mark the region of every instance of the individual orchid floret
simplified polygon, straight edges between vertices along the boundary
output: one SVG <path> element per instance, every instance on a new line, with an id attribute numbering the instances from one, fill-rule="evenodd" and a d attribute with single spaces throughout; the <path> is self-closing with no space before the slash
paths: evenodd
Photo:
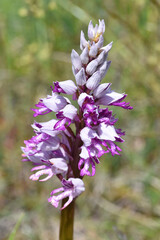
<path id="1" fill-rule="evenodd" d="M 80 176 L 88 175 L 89 176 L 93 176 L 95 174 L 96 170 L 96 164 L 99 164 L 100 162 L 98 158 L 105 154 L 109 152 L 109 150 L 104 150 L 101 145 L 103 143 L 99 140 L 97 139 L 93 139 L 95 140 L 92 140 L 92 144 L 91 145 L 87 147 L 83 145 L 81 149 L 80 158 L 81 156 L 81 158 L 78 165 L 80 172 Z"/>
<path id="2" fill-rule="evenodd" d="M 75 75 L 76 82 L 78 86 L 83 86 L 86 82 L 86 77 L 84 68 L 80 68 L 82 69 Z"/>
<path id="3" fill-rule="evenodd" d="M 99 24 L 97 32 L 97 34 L 103 34 L 105 31 L 105 24 L 104 20 L 100 20 L 99 18 Z"/>
<path id="4" fill-rule="evenodd" d="M 56 93 L 52 93 L 52 96 L 47 96 L 47 98 L 45 98 L 41 99 L 43 103 L 46 107 L 54 112 L 58 112 L 60 110 L 65 107 L 68 102 L 67 102 L 66 98 L 65 98 L 62 96 Z"/>
<path id="5" fill-rule="evenodd" d="M 92 60 L 89 64 L 88 64 L 86 68 L 86 72 L 88 75 L 92 75 L 96 70 L 98 66 L 98 62 L 97 59 Z"/>
<path id="6" fill-rule="evenodd" d="M 26 150 L 26 148 L 22 147 L 21 149 L 23 153 L 23 157 L 26 157 L 28 160 L 29 161 L 33 163 L 34 164 L 38 164 L 38 165 L 42 163 L 42 161 L 43 161 L 47 160 L 50 156 L 50 152 L 46 151 L 47 152 L 42 151 L 38 152 L 34 152 L 30 150 L 31 151 Z"/>
<path id="7" fill-rule="evenodd" d="M 94 39 L 94 38 L 96 34 L 95 32 L 97 31 L 95 31 L 97 28 L 97 24 L 95 28 L 94 29 L 92 21 L 90 21 L 88 27 L 88 38 L 90 39 Z"/>
<path id="8" fill-rule="evenodd" d="M 103 47 L 103 45 L 104 39 L 102 35 L 100 35 L 98 42 L 95 44 L 98 49 L 101 49 L 99 48 Z"/>
<path id="9" fill-rule="evenodd" d="M 72 64 L 73 70 L 74 75 L 81 69 L 82 65 L 81 59 L 78 53 L 74 50 L 72 50 L 71 57 Z"/>
<path id="10" fill-rule="evenodd" d="M 73 104 L 69 104 L 67 105 L 60 111 L 59 112 L 57 115 L 57 119 L 58 117 L 59 119 L 58 114 L 60 115 L 61 113 L 62 116 L 72 120 L 76 118 L 77 118 L 77 108 L 72 105 Z"/>
<path id="11" fill-rule="evenodd" d="M 83 142 L 85 146 L 90 146 L 92 143 L 92 139 L 108 140 L 112 141 L 116 141 L 117 139 L 121 139 L 116 132 L 116 131 L 114 127 L 115 126 L 107 125 L 103 122 L 98 125 L 97 129 L 92 129 L 89 127 L 85 127 L 81 130 L 80 135 L 81 139 Z"/>
<path id="12" fill-rule="evenodd" d="M 101 64 L 98 68 L 99 71 L 101 76 L 101 80 L 104 78 L 111 64 L 111 61 L 105 61 L 105 62 Z"/>
<path id="13" fill-rule="evenodd" d="M 48 134 L 48 139 L 44 140 L 37 145 L 37 149 L 38 153 L 40 151 L 54 151 L 58 149 L 59 149 L 60 145 L 60 140 L 57 136 L 53 137 L 50 137 Z"/>
<path id="14" fill-rule="evenodd" d="M 66 105 L 61 111 L 59 111 L 56 115 L 56 117 L 61 120 L 56 123 L 54 127 L 55 130 L 65 130 L 67 126 L 68 126 L 72 123 L 73 119 L 75 121 L 79 119 L 77 113 L 77 109 L 71 104 Z M 66 127 L 66 123 L 68 122 L 68 124 Z"/>
<path id="15" fill-rule="evenodd" d="M 73 81 L 71 80 L 65 80 L 67 81 L 59 82 L 54 82 L 54 86 L 55 86 L 53 90 L 53 92 L 62 93 L 69 94 L 67 95 L 72 95 L 76 92 L 77 88 L 77 87 Z"/>
<path id="16" fill-rule="evenodd" d="M 98 99 L 103 96 L 108 89 L 110 87 L 111 83 L 102 83 L 104 84 L 100 84 L 93 92 L 93 96 Z"/>
<path id="17" fill-rule="evenodd" d="M 100 71 L 96 71 L 88 80 L 86 84 L 87 88 L 90 90 L 95 90 L 98 86 L 102 79 Z"/>
<path id="18" fill-rule="evenodd" d="M 87 47 L 88 49 L 88 45 L 89 45 L 86 39 L 85 38 L 84 32 L 82 31 L 81 30 L 80 41 L 80 49 L 82 50 Z"/>
<path id="19" fill-rule="evenodd" d="M 104 35 L 103 34 L 105 30 L 105 25 L 104 20 L 99 20 L 99 25 L 98 27 L 97 23 L 95 27 L 93 27 L 93 24 L 91 20 L 88 27 L 88 36 L 90 40 L 97 42 L 99 39 L 100 35 Z"/>
<path id="20" fill-rule="evenodd" d="M 88 46 L 86 46 L 82 52 L 80 56 L 80 57 L 82 64 L 86 65 L 89 61 L 89 53 Z"/>
<path id="21" fill-rule="evenodd" d="M 94 103 L 94 99 L 93 96 L 89 95 L 88 94 L 83 92 L 84 93 L 81 93 L 78 99 L 78 103 L 81 108 L 83 104 L 89 99 L 90 99 L 90 102 Z"/>
<path id="22" fill-rule="evenodd" d="M 58 149 L 60 145 L 60 139 L 58 137 L 54 137 L 54 138 L 46 134 L 42 134 L 44 133 L 40 134 L 37 134 L 37 135 L 33 137 L 29 140 L 27 141 L 26 139 L 24 142 L 26 145 L 25 151 L 27 152 L 28 151 L 32 152 L 32 156 L 35 153 L 42 151 L 53 151 Z"/>
<path id="23" fill-rule="evenodd" d="M 96 104 L 99 105 L 109 106 L 110 105 L 118 106 L 126 109 L 130 109 L 134 108 L 130 106 L 129 103 L 123 102 L 121 101 L 128 95 L 124 94 L 121 94 L 111 90 L 109 87 L 106 87 L 106 89 L 102 90 L 103 87 L 101 86 L 102 87 L 98 86 L 100 87 L 96 89 L 93 94 L 94 94 L 94 95 L 97 99 Z M 97 94 L 98 91 L 98 96 Z M 101 91 L 100 89 L 101 87 Z"/>
<path id="24" fill-rule="evenodd" d="M 99 85 L 101 81 L 104 77 L 108 70 L 111 63 L 111 61 L 106 61 L 98 67 L 96 72 L 94 72 L 96 68 L 97 67 L 95 61 L 91 67 L 89 65 L 88 71 L 91 71 L 89 72 L 87 73 L 91 73 L 93 74 L 88 80 L 86 84 L 87 88 L 91 90 L 95 90 Z M 87 72 L 87 69 L 86 70 Z"/>
<path id="25" fill-rule="evenodd" d="M 82 180 L 78 178 L 70 178 L 67 180 L 63 179 L 62 182 L 62 187 L 58 189 L 56 189 L 51 192 L 51 196 L 48 200 L 53 206 L 57 208 L 59 204 L 59 201 L 67 197 L 68 197 L 68 200 L 61 209 L 61 210 L 68 206 L 73 200 L 75 198 L 81 194 L 85 189 L 84 184 Z M 59 192 L 63 192 L 56 196 L 52 196 L 55 194 Z"/>
<path id="26" fill-rule="evenodd" d="M 51 120 L 50 120 L 46 122 L 41 122 L 39 123 L 35 121 L 32 125 L 32 126 L 34 129 L 36 133 L 43 133 L 48 134 L 48 135 L 53 137 L 57 136 L 60 132 L 59 130 L 55 130 L 55 126 L 58 121 L 59 120 L 53 119 Z"/>
<path id="27" fill-rule="evenodd" d="M 106 140 L 115 141 L 117 141 L 115 140 L 120 138 L 116 132 L 116 130 L 114 126 L 105 124 L 103 121 L 102 123 L 100 123 L 97 129 L 99 139 Z"/>
<path id="28" fill-rule="evenodd" d="M 43 165 L 37 166 L 31 169 L 31 171 L 37 171 L 37 172 L 31 175 L 30 178 L 31 180 L 35 181 L 40 180 L 38 181 L 47 181 L 49 179 L 54 175 L 58 174 L 62 174 L 63 178 L 65 176 L 68 170 L 68 166 L 66 161 L 62 158 L 51 158 L 53 159 L 49 159 L 49 161 L 44 163 L 47 165 Z M 48 175 L 44 178 L 39 180 L 39 179 L 42 175 Z"/>
<path id="29" fill-rule="evenodd" d="M 39 115 L 43 115 L 49 113 L 53 111 L 53 112 L 57 112 L 63 108 L 64 108 L 66 104 L 70 103 L 69 99 L 66 98 L 54 92 L 53 92 L 51 96 L 49 95 L 45 98 L 40 99 L 39 103 L 35 105 L 35 106 L 39 108 L 40 109 L 31 109 L 36 113 L 33 116 L 35 117 Z"/>
<path id="30" fill-rule="evenodd" d="M 97 56 L 98 51 L 98 47 L 95 43 L 94 41 L 93 44 L 90 48 L 89 53 L 89 57 L 94 58 Z"/>
<path id="31" fill-rule="evenodd" d="M 38 108 L 36 109 L 31 108 L 31 110 L 33 110 L 35 112 L 33 116 L 36 117 L 39 115 L 44 115 L 48 113 L 52 112 L 52 110 L 48 109 L 44 104 L 40 98 L 40 100 L 38 104 L 36 104 L 34 105 Z"/>

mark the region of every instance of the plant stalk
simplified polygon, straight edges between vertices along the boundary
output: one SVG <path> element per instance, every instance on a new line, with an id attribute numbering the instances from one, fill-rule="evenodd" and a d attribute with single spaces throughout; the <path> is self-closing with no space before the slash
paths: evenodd
<path id="1" fill-rule="evenodd" d="M 61 211 L 60 226 L 59 236 L 59 240 L 73 240 L 73 234 L 74 218 L 74 214 L 75 200 L 74 200 L 68 205 L 70 206 L 68 206 Z M 63 199 L 62 202 L 62 207 L 65 204 L 66 200 L 67 199 Z"/>

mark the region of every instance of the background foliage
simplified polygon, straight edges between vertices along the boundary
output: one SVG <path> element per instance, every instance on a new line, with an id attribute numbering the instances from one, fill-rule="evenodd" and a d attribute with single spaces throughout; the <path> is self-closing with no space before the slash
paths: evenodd
<path id="1" fill-rule="evenodd" d="M 33 133 L 30 125 L 33 121 L 33 115 L 30 109 L 37 102 L 39 98 L 51 93 L 50 85 L 56 80 L 61 81 L 68 79 L 73 79 L 71 68 L 70 53 L 73 48 L 79 51 L 79 36 L 81 28 L 86 32 L 90 18 L 95 23 L 100 19 L 104 19 L 106 23 L 105 44 L 115 41 L 108 58 L 113 61 L 104 82 L 112 82 L 112 88 L 116 91 L 128 93 L 128 100 L 134 108 L 133 112 L 120 109 L 113 109 L 119 119 L 118 126 L 123 128 L 126 132 L 125 143 L 121 145 L 123 150 L 122 155 L 114 158 L 108 154 L 102 160 L 102 164 L 98 165 L 96 174 L 93 178 L 85 177 L 86 191 L 77 201 L 77 207 L 75 229 L 75 240 L 105 239 L 110 240 L 139 240 L 160 239 L 160 180 L 159 176 L 160 168 L 160 110 L 160 86 L 159 82 L 160 72 L 160 0 L 94 0 L 90 1 L 82 0 L 16 0 L 12 1 L 6 0 L 0 0 L 0 6 L 0 133 L 0 234 L 0 239 L 9 239 L 24 240 L 58 239 L 59 211 L 53 208 L 47 201 L 50 191 L 54 188 L 51 181 L 43 183 L 32 182 L 28 179 L 31 167 L 28 163 L 21 163 L 21 152 L 20 148 L 23 144 L 23 140 L 31 138 Z M 55 179 L 53 185 L 59 187 Z M 17 222 L 16 231 L 14 227 Z"/>

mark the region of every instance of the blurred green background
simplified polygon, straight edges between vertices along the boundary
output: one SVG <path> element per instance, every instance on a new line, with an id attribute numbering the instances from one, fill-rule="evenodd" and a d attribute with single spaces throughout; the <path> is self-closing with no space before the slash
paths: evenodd
<path id="1" fill-rule="evenodd" d="M 0 142 L 0 240 L 29 240 L 49 240 L 58 239 L 59 211 L 46 202 L 50 193 L 54 188 L 59 186 L 56 179 L 42 183 L 29 181 L 31 164 L 21 162 L 21 152 L 20 148 L 23 144 L 23 140 L 31 138 L 33 132 L 30 126 L 34 120 L 33 113 L 30 109 L 37 102 L 39 98 L 51 93 L 50 85 L 56 80 L 61 81 L 69 79 L 74 79 L 71 70 L 70 53 L 73 48 L 80 53 L 79 46 L 79 38 L 81 28 L 86 34 L 88 22 L 92 19 L 94 24 L 100 19 L 104 19 L 106 24 L 105 43 L 114 42 L 113 46 L 108 58 L 113 62 L 103 82 L 112 82 L 112 89 L 118 92 L 126 92 L 128 95 L 127 99 L 135 109 L 131 111 L 113 108 L 119 120 L 116 126 L 126 131 L 125 143 L 120 146 L 123 150 L 121 156 L 113 157 L 108 154 L 102 160 L 94 177 L 85 177 L 86 191 L 78 198 L 75 221 L 75 240 L 103 239 L 108 240 L 160 240 L 160 145 L 160 64 L 160 0 L 94 0 L 90 1 L 66 0 L 0 0 Z M 45 116 L 37 119 L 41 121 L 48 118 Z"/>

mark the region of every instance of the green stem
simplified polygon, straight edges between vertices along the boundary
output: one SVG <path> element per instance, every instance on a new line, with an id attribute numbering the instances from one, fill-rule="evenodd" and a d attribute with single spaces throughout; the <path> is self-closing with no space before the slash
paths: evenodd
<path id="1" fill-rule="evenodd" d="M 59 240 L 73 240 L 73 233 L 74 217 L 74 212 L 75 200 L 73 200 L 66 208 L 61 211 L 60 227 L 59 236 Z M 62 207 L 65 204 L 66 200 L 67 199 L 63 199 L 62 202 Z"/>

